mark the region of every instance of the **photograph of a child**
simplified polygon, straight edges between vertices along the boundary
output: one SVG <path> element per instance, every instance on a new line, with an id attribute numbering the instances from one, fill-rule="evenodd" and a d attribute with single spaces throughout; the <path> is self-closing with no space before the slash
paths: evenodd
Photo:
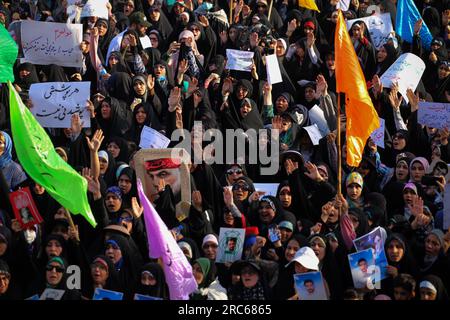
<path id="1" fill-rule="evenodd" d="M 216 258 L 216 263 L 231 263 L 237 260 L 241 259 L 243 248 L 245 236 L 245 229 L 237 228 L 221 228 L 219 236 L 219 243 L 218 250 Z"/>
<path id="2" fill-rule="evenodd" d="M 360 289 L 371 289 L 375 288 L 380 281 L 380 268 L 375 264 L 375 260 L 373 256 L 372 250 L 371 248 L 348 255 L 351 272 L 355 288 Z"/>
<path id="3" fill-rule="evenodd" d="M 294 280 L 297 293 L 300 300 L 328 300 L 323 279 L 321 272 L 307 272 L 309 273 L 298 274 L 294 274 Z"/>
<path id="4" fill-rule="evenodd" d="M 354 240 L 354 245 L 357 251 L 362 251 L 367 249 L 371 249 L 375 263 L 379 267 L 381 272 L 380 277 L 380 281 L 388 277 L 387 270 L 387 266 L 388 264 L 384 248 L 384 240 L 386 237 L 382 234 L 386 232 L 381 227 L 377 227 L 369 233 L 359 238 Z"/>

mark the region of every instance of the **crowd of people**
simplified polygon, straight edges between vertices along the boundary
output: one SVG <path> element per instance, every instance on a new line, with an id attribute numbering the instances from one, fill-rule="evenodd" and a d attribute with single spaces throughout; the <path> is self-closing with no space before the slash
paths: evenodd
<path id="1" fill-rule="evenodd" d="M 72 216 L 22 169 L 20 161 L 15 155 L 10 123 L 8 86 L 2 83 L 0 89 L 0 167 L 1 171 L 0 232 L 0 300 L 26 299 L 49 288 L 65 290 L 62 300 L 92 299 L 96 287 L 121 292 L 130 301 L 136 293 L 164 299 L 170 298 L 163 269 L 158 261 L 149 257 L 146 228 L 138 198 L 134 156 L 139 149 L 142 130 L 146 125 L 170 138 L 175 129 L 193 130 L 195 120 L 201 122 L 203 129 L 280 130 L 279 147 L 265 140 L 266 147 L 280 149 L 280 168 L 275 175 L 261 175 L 262 165 L 236 159 L 232 164 L 190 164 L 191 204 L 188 216 L 180 222 L 176 217 L 172 184 L 162 174 L 153 203 L 190 263 L 199 288 L 189 296 L 193 300 L 300 300 L 294 284 L 294 274 L 321 271 L 328 298 L 334 300 L 448 300 L 450 289 L 450 231 L 445 229 L 444 204 L 450 159 L 449 128 L 435 129 L 418 124 L 418 108 L 421 101 L 450 103 L 450 61 L 446 47 L 450 42 L 450 0 L 414 0 L 422 18 L 415 22 L 413 40 L 410 44 L 393 33 L 378 50 L 372 41 L 366 24 L 359 19 L 348 29 L 374 106 L 380 118 L 385 120 L 384 148 L 379 148 L 370 137 L 358 168 L 346 165 L 345 97 L 337 103 L 334 51 L 335 28 L 338 15 L 337 0 L 314 0 L 320 11 L 301 8 L 296 0 L 175 0 L 109 0 L 109 18 L 83 17 L 82 68 L 16 62 L 14 86 L 29 109 L 34 107 L 28 93 L 32 84 L 48 82 L 91 81 L 91 97 L 87 104 L 91 120 L 91 128 L 83 128 L 78 114 L 72 117 L 70 129 L 45 128 L 58 154 L 88 180 L 88 199 L 98 226 L 94 228 L 80 216 Z M 378 227 L 382 229 L 388 276 L 373 288 L 355 288 L 347 256 L 356 251 L 353 241 Z M 0 2 L 0 22 L 6 29 L 16 21 L 67 22 L 68 0 L 8 1 Z M 391 88 L 383 86 L 379 77 L 406 51 L 421 58 L 427 66 L 417 88 L 409 88 L 406 100 L 395 83 Z M 43 222 L 23 229 L 13 212 L 7 194 L 28 185 Z M 242 259 L 234 262 L 216 263 L 221 228 L 244 228 L 245 232 Z M 366 9 L 389 13 L 395 30 L 397 0 L 352 0 L 344 15 L 347 20 L 362 18 L 373 14 Z M 304 128 L 312 124 L 308 111 L 316 105 L 322 110 L 330 132 L 315 145 Z M 252 71 L 227 70 L 227 48 L 254 52 Z M 283 82 L 268 84 L 265 59 L 270 54 L 276 55 Z M 72 289 L 67 283 L 69 265 L 77 265 L 81 271 L 81 287 Z M 337 168 L 337 109 L 341 110 L 342 167 Z M 254 183 L 279 183 L 276 195 L 268 195 L 255 188 Z M 425 22 L 433 37 L 430 50 L 422 44 L 420 32 Z M 342 172 L 342 194 L 337 194 L 338 170 Z M 211 142 L 202 142 L 203 149 Z"/>

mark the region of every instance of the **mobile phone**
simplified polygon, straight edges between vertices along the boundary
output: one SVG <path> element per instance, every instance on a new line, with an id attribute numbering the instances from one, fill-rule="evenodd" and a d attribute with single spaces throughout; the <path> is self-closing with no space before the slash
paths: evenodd
<path id="1" fill-rule="evenodd" d="M 421 182 L 423 185 L 430 186 L 438 186 L 438 185 L 437 181 L 441 178 L 433 176 L 428 176 L 426 175 L 422 177 Z"/>
<path id="2" fill-rule="evenodd" d="M 277 242 L 275 241 L 281 240 L 280 239 L 277 232 L 277 225 L 275 224 L 271 224 L 273 225 L 270 225 L 268 230 L 269 234 L 269 240 L 272 242 Z"/>

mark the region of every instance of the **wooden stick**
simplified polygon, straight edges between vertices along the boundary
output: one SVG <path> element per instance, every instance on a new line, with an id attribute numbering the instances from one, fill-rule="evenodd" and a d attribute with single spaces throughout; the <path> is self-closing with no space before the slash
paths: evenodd
<path id="1" fill-rule="evenodd" d="M 271 0 L 269 7 L 268 16 L 268 20 L 270 20 L 272 9 L 274 0 Z"/>
<path id="2" fill-rule="evenodd" d="M 338 93 L 337 108 L 337 181 L 337 191 L 339 196 L 341 193 L 342 178 L 341 169 L 342 164 L 341 149 L 341 135 L 340 114 L 340 107 L 341 109 L 340 103 L 341 93 Z"/>
<path id="3" fill-rule="evenodd" d="M 73 220 L 69 211 L 65 208 L 64 207 L 66 217 L 67 217 L 70 227 L 71 227 L 75 230 L 76 230 Z M 79 242 L 80 241 L 79 236 L 79 234 L 76 239 Z"/>
<path id="4" fill-rule="evenodd" d="M 228 0 L 230 1 L 229 4 L 230 10 L 229 15 L 230 23 L 230 27 L 233 23 L 233 10 L 232 6 L 233 0 Z"/>

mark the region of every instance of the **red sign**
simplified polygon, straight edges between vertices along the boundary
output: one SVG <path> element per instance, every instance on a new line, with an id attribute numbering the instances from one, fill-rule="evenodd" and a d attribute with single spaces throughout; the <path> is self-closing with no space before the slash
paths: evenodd
<path id="1" fill-rule="evenodd" d="M 40 224 L 43 220 L 38 211 L 34 201 L 31 194 L 29 187 L 25 187 L 13 192 L 9 193 L 9 198 L 16 218 L 19 222 L 23 230 L 24 230 L 36 224 Z"/>

